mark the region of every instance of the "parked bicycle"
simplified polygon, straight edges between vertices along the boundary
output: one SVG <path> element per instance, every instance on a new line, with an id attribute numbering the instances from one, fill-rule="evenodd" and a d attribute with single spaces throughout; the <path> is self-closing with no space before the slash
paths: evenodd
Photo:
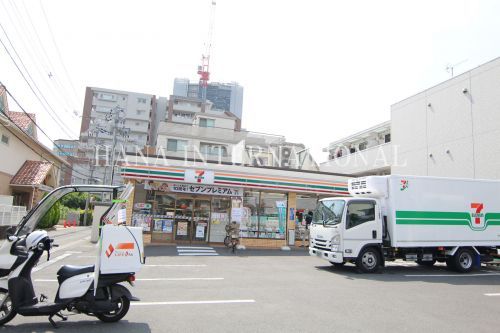
<path id="1" fill-rule="evenodd" d="M 224 245 L 229 248 L 232 248 L 232 252 L 234 253 L 237 246 L 238 246 L 239 242 L 239 229 L 237 224 L 234 220 L 233 222 L 229 224 L 229 222 L 225 227 L 226 235 L 224 239 Z"/>

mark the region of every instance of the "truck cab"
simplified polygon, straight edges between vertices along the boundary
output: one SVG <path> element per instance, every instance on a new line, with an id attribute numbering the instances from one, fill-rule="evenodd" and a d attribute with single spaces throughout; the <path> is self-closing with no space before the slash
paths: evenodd
<path id="1" fill-rule="evenodd" d="M 319 201 L 313 216 L 313 221 L 310 228 L 310 244 L 309 251 L 310 255 L 320 257 L 329 261 L 337 267 L 347 262 L 355 262 L 362 271 L 370 272 L 377 269 L 383 259 L 380 251 L 383 240 L 383 228 L 382 209 L 380 201 L 376 198 L 338 197 L 324 198 Z"/>

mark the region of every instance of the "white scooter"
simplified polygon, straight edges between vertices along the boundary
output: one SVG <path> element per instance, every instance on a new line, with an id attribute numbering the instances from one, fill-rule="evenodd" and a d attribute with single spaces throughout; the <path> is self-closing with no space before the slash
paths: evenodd
<path id="1" fill-rule="evenodd" d="M 48 316 L 51 324 L 57 327 L 52 317 L 56 316 L 64 320 L 68 319 L 60 312 L 64 310 L 95 316 L 103 322 L 117 322 L 127 314 L 131 301 L 138 301 L 121 282 L 129 282 L 132 286 L 135 279 L 135 272 L 108 274 L 98 274 L 97 284 L 94 274 L 94 265 L 86 266 L 62 266 L 57 273 L 57 278 L 59 286 L 54 302 L 47 302 L 47 297 L 42 295 L 38 298 L 35 293 L 31 277 L 32 270 L 46 250 L 48 261 L 52 247 L 57 246 L 44 230 L 35 230 L 37 223 L 60 197 L 74 191 L 87 192 L 113 192 L 116 198 L 117 187 L 106 186 L 67 186 L 55 190 L 45 197 L 40 204 L 33 208 L 4 243 L 0 249 L 0 326 L 12 320 L 17 314 L 25 316 Z"/>

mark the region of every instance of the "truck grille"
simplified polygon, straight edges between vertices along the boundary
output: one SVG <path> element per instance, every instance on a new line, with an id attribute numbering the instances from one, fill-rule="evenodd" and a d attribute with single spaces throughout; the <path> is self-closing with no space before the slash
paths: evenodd
<path id="1" fill-rule="evenodd" d="M 315 238 L 314 241 L 314 248 L 318 248 L 317 249 L 330 251 L 331 249 L 328 245 L 329 241 L 328 243 L 327 240 Z"/>

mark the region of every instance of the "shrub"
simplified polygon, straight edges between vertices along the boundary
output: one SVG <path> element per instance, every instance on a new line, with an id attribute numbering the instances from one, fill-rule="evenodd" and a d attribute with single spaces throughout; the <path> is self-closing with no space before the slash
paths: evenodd
<path id="1" fill-rule="evenodd" d="M 56 202 L 49 210 L 41 220 L 38 225 L 39 228 L 46 229 L 50 228 L 57 224 L 58 224 L 59 220 L 61 216 L 61 206 L 60 202 Z"/>

